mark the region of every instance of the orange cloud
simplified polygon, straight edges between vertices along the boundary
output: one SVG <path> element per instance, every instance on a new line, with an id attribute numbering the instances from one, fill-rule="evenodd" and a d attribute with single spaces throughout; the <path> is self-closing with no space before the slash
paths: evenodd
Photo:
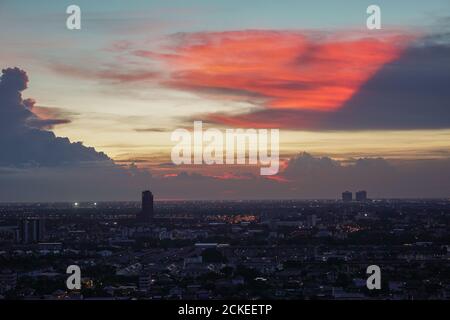
<path id="1" fill-rule="evenodd" d="M 135 54 L 164 61 L 171 70 L 170 79 L 164 84 L 177 88 L 234 100 L 252 101 L 270 109 L 284 109 L 326 111 L 336 110 L 352 96 L 362 84 L 377 72 L 383 65 L 396 59 L 400 54 L 404 45 L 410 37 L 406 36 L 379 33 L 374 37 L 337 34 L 314 33 L 287 31 L 237 31 L 229 32 L 185 34 L 177 36 L 175 45 L 171 46 L 169 53 L 159 54 L 152 52 L 140 51 Z"/>

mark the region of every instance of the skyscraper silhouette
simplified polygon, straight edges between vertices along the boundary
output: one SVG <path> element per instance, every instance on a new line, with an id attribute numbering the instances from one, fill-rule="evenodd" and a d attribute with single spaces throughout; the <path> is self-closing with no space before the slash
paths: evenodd
<path id="1" fill-rule="evenodd" d="M 20 237 L 20 241 L 25 244 L 38 242 L 43 240 L 45 237 L 45 220 L 41 219 L 25 219 L 20 221 L 19 227 Z"/>
<path id="2" fill-rule="evenodd" d="M 367 199 L 367 192 L 364 190 L 356 192 L 356 201 L 366 201 Z"/>
<path id="3" fill-rule="evenodd" d="M 354 199 L 353 198 L 352 192 L 348 191 L 346 191 L 342 193 L 342 200 L 345 202 L 350 202 Z"/>
<path id="4" fill-rule="evenodd" d="M 150 222 L 153 218 L 153 212 L 154 214 L 153 205 L 153 194 L 149 191 L 147 190 L 142 192 L 142 207 L 140 215 L 138 216 L 138 220 L 141 222 Z"/>

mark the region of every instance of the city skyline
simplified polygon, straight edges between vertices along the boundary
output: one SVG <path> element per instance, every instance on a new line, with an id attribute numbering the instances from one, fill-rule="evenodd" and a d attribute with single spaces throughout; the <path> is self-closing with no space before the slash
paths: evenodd
<path id="1" fill-rule="evenodd" d="M 203 303 L 219 300 L 224 303 L 229 300 L 237 301 L 286 300 L 360 300 L 448 300 L 450 296 L 449 267 L 450 257 L 448 218 L 450 200 L 347 201 L 305 201 L 163 202 L 157 203 L 154 218 L 144 223 L 139 215 L 149 202 L 148 193 L 144 193 L 142 206 L 135 203 L 101 203 L 87 205 L 53 204 L 0 205 L 0 300 L 142 300 L 155 303 L 165 300 L 199 300 Z M 378 285 L 374 285 L 373 278 L 368 269 L 378 268 Z M 78 270 L 78 287 L 72 286 L 73 270 Z M 164 303 L 165 311 L 172 310 L 172 304 Z"/>

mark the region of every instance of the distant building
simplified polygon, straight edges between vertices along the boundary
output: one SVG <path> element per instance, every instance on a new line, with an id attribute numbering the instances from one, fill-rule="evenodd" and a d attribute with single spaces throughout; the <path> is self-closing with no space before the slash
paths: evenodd
<path id="1" fill-rule="evenodd" d="M 153 204 L 153 196 L 152 192 L 147 190 L 142 192 L 142 207 L 141 212 L 138 216 L 138 220 L 141 222 L 150 222 L 153 218 L 154 211 Z"/>
<path id="2" fill-rule="evenodd" d="M 138 286 L 141 291 L 148 291 L 151 289 L 152 279 L 151 275 L 147 274 L 141 274 L 138 279 Z"/>
<path id="3" fill-rule="evenodd" d="M 353 198 L 352 192 L 348 191 L 346 191 L 342 193 L 342 200 L 345 202 L 350 202 L 354 199 Z"/>
<path id="4" fill-rule="evenodd" d="M 17 273 L 9 270 L 4 270 L 0 272 L 0 293 L 2 293 L 6 292 L 10 290 L 14 290 L 16 288 L 17 284 Z"/>
<path id="5" fill-rule="evenodd" d="M 0 226 L 0 242 L 5 241 L 21 242 L 20 241 L 20 237 L 19 230 L 17 225 L 12 225 L 10 226 Z"/>
<path id="6" fill-rule="evenodd" d="M 25 219 L 20 221 L 19 230 L 20 237 L 20 241 L 24 244 L 33 243 L 39 242 L 45 239 L 45 220 L 41 219 Z"/>
<path id="7" fill-rule="evenodd" d="M 38 244 L 38 249 L 44 251 L 61 251 L 63 247 L 63 244 L 60 242 L 42 242 Z"/>
<path id="8" fill-rule="evenodd" d="M 366 201 L 367 199 L 367 192 L 363 190 L 364 191 L 360 191 L 356 192 L 355 197 L 357 202 L 358 201 Z"/>
<path id="9" fill-rule="evenodd" d="M 317 216 L 314 214 L 307 216 L 307 226 L 311 228 L 316 226 L 317 222 Z"/>

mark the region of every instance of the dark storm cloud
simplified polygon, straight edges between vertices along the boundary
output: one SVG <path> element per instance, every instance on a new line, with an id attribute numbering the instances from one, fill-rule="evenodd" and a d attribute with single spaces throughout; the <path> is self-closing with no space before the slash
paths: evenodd
<path id="1" fill-rule="evenodd" d="M 26 72 L 17 68 L 9 68 L 2 70 L 0 82 L 0 165 L 5 166 L 22 166 L 26 165 L 41 166 L 53 166 L 70 163 L 104 161 L 111 161 L 105 154 L 97 152 L 92 148 L 85 147 L 80 143 L 71 143 L 68 138 L 64 138 L 56 137 L 53 132 L 42 130 L 42 128 L 47 128 L 66 121 L 61 119 L 41 119 L 33 112 L 34 100 L 22 98 L 22 91 L 26 89 L 28 85 L 28 78 Z"/>
<path id="2" fill-rule="evenodd" d="M 426 39 L 422 43 L 410 48 L 396 61 L 383 67 L 378 73 L 361 88 L 355 96 L 338 111 L 326 117 L 320 125 L 322 128 L 339 129 L 437 129 L 450 128 L 450 44 L 443 44 L 431 43 Z"/>
<path id="3" fill-rule="evenodd" d="M 68 116 L 67 112 L 54 108 L 36 107 L 34 99 L 22 99 L 22 91 L 26 89 L 28 84 L 28 78 L 26 72 L 17 68 L 3 69 L 0 81 L 0 201 L 53 201 L 131 199 L 136 199 L 141 190 L 148 188 L 151 183 L 151 174 L 147 171 L 138 169 L 135 165 L 123 166 L 115 164 L 109 157 L 93 148 L 87 147 L 80 142 L 72 143 L 68 138 L 56 137 L 54 133 L 43 129 L 67 121 L 63 119 L 51 118 L 41 119 L 33 110 L 52 116 Z"/>

